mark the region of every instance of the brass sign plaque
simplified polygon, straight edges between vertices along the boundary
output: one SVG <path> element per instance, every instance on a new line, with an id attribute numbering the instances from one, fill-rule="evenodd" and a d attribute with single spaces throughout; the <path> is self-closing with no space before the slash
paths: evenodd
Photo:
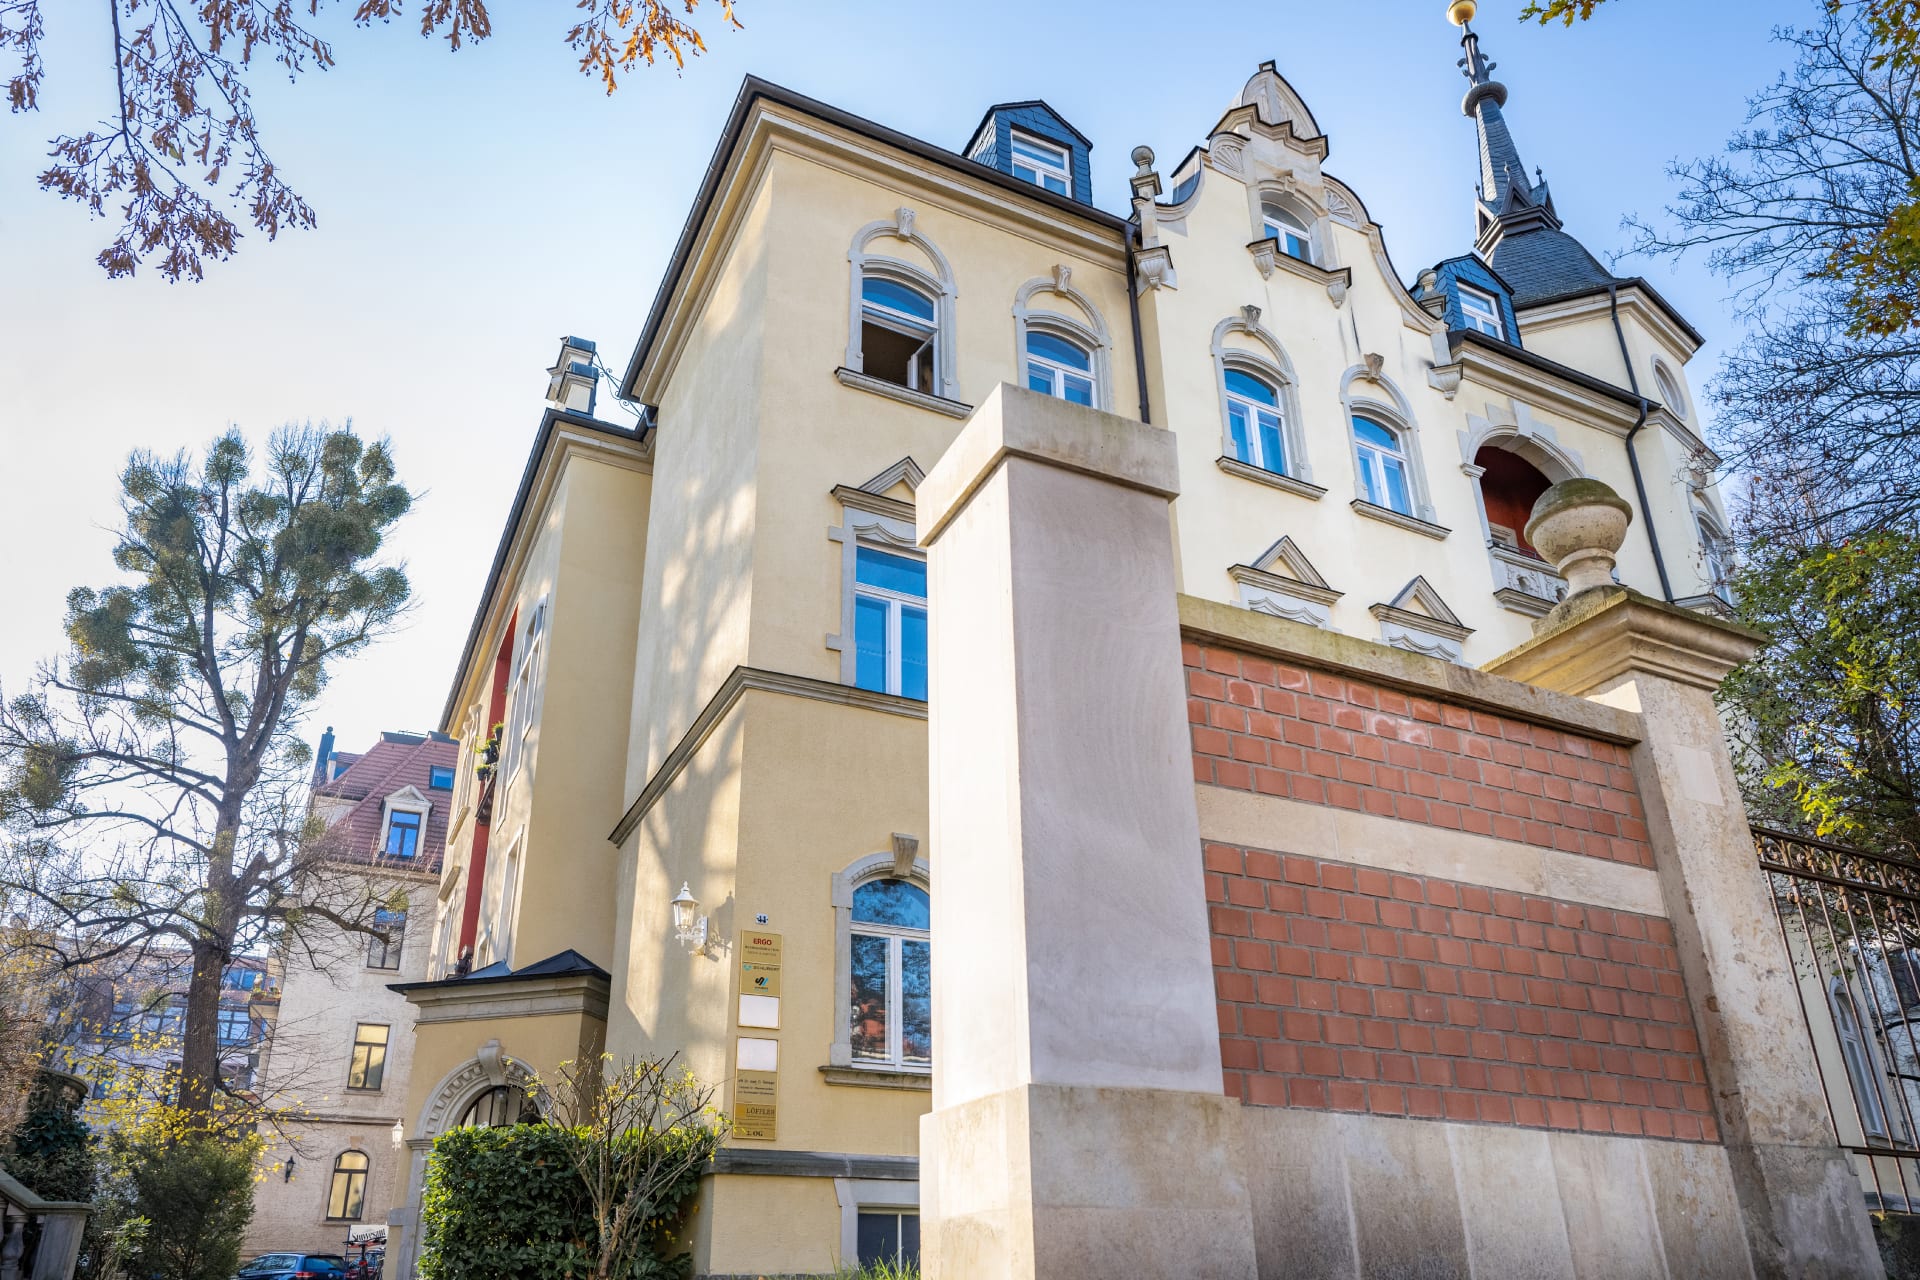
<path id="1" fill-rule="evenodd" d="M 781 993 L 782 938 L 780 934 L 761 931 L 743 931 L 740 936 L 741 976 L 741 994 L 778 997 Z"/>
<path id="2" fill-rule="evenodd" d="M 753 1140 L 774 1140 L 776 1136 L 776 1072 L 740 1070 L 735 1077 L 732 1137 Z"/>

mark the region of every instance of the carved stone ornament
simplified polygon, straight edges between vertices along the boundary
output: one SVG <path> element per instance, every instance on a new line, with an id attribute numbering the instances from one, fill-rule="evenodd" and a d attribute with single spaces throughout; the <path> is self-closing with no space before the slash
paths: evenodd
<path id="1" fill-rule="evenodd" d="M 1330 215 L 1350 225 L 1359 225 L 1360 219 L 1358 212 L 1343 194 L 1329 186 L 1326 191 L 1326 203 Z"/>
<path id="2" fill-rule="evenodd" d="M 1577 478 L 1554 484 L 1536 502 L 1525 530 L 1526 540 L 1553 564 L 1568 583 L 1570 597 L 1584 591 L 1611 585 L 1617 555 L 1632 519 L 1632 508 L 1608 484 L 1591 478 Z"/>
<path id="3" fill-rule="evenodd" d="M 1053 286 L 1055 292 L 1065 294 L 1069 291 L 1071 280 L 1072 268 L 1065 264 L 1057 264 L 1052 268 Z"/>
<path id="4" fill-rule="evenodd" d="M 490 1085 L 494 1087 L 503 1086 L 507 1080 L 507 1069 L 503 1059 L 502 1045 L 498 1039 L 491 1039 L 477 1048 L 475 1057 L 480 1064 Z"/>
<path id="5" fill-rule="evenodd" d="M 1429 371 L 1428 380 L 1430 385 L 1441 392 L 1449 402 L 1455 398 L 1463 382 L 1464 368 L 1458 364 L 1447 366 L 1436 366 Z"/>
<path id="6" fill-rule="evenodd" d="M 1384 356 L 1379 353 L 1369 353 L 1364 356 L 1364 362 L 1370 378 L 1377 381 L 1381 378 L 1384 366 Z"/>
<path id="7" fill-rule="evenodd" d="M 1275 241 L 1269 239 L 1255 242 L 1250 248 L 1256 265 L 1264 279 L 1270 279 L 1277 266 L 1276 246 Z"/>
<path id="8" fill-rule="evenodd" d="M 1213 142 L 1210 151 L 1210 156 L 1215 166 L 1224 172 L 1232 174 L 1239 174 L 1243 172 L 1243 144 L 1236 140 L 1221 138 Z"/>
<path id="9" fill-rule="evenodd" d="M 911 835 L 896 832 L 891 834 L 891 841 L 894 875 L 899 878 L 906 878 L 911 876 L 914 864 L 920 845 L 919 839 Z"/>
<path id="10" fill-rule="evenodd" d="M 1250 330 L 1258 327 L 1262 309 L 1256 305 L 1248 304 L 1241 308 L 1241 315 L 1245 324 Z"/>
<path id="11" fill-rule="evenodd" d="M 915 211 L 907 207 L 902 207 L 896 210 L 896 225 L 894 233 L 899 240 L 910 240 L 914 234 Z"/>
<path id="12" fill-rule="evenodd" d="M 1332 302 L 1337 307 L 1343 304 L 1347 296 L 1349 287 L 1346 278 L 1336 278 L 1329 281 L 1327 285 L 1327 291 Z"/>
<path id="13" fill-rule="evenodd" d="M 1140 251 L 1136 258 L 1137 287 L 1142 293 L 1150 289 L 1177 288 L 1177 279 L 1171 258 L 1170 249 L 1166 246 L 1153 246 Z"/>

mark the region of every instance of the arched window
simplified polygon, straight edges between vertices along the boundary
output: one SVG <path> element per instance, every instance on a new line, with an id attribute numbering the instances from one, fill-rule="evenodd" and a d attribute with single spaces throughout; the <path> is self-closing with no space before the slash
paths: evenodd
<path id="1" fill-rule="evenodd" d="M 901 207 L 892 218 L 868 224 L 856 234 L 849 251 L 851 274 L 851 319 L 845 367 L 837 373 L 843 383 L 902 399 L 890 387 L 955 401 L 958 397 L 955 339 L 955 284 L 946 256 L 917 228 L 915 210 Z M 912 260 L 876 251 L 888 238 L 897 243 Z"/>
<path id="2" fill-rule="evenodd" d="M 339 1154 L 334 1162 L 328 1196 L 327 1218 L 331 1220 L 358 1221 L 363 1217 L 365 1191 L 369 1162 L 368 1156 L 361 1152 L 349 1150 Z"/>
<path id="3" fill-rule="evenodd" d="M 1408 475 L 1407 451 L 1398 431 L 1371 418 L 1355 414 L 1352 420 L 1353 434 L 1362 498 L 1372 505 L 1410 516 L 1414 514 Z"/>
<path id="4" fill-rule="evenodd" d="M 864 881 L 853 889 L 851 910 L 848 1036 L 853 1064 L 921 1069 L 931 1065 L 930 899 L 926 890 L 910 881 L 888 877 Z"/>
<path id="5" fill-rule="evenodd" d="M 1301 219 L 1277 203 L 1269 200 L 1261 203 L 1262 237 L 1274 239 L 1282 251 L 1292 258 L 1311 263 L 1313 258 L 1310 230 Z"/>
<path id="6" fill-rule="evenodd" d="M 1473 465 L 1481 471 L 1479 482 L 1491 540 L 1498 545 L 1517 550 L 1537 558 L 1538 553 L 1525 538 L 1525 528 L 1535 502 L 1551 485 L 1550 479 L 1534 464 L 1518 454 L 1494 445 L 1485 445 L 1476 452 Z"/>
<path id="7" fill-rule="evenodd" d="M 936 394 L 938 321 L 935 300 L 922 290 L 887 276 L 869 275 L 862 282 L 862 318 L 861 339 L 862 370 L 870 375 L 926 394 Z"/>
<path id="8" fill-rule="evenodd" d="M 1696 527 L 1700 542 L 1702 559 L 1702 572 L 1711 593 L 1728 604 L 1732 603 L 1731 579 L 1732 573 L 1732 555 L 1725 536 L 1708 517 L 1701 515 L 1696 518 Z"/>
<path id="9" fill-rule="evenodd" d="M 1870 1053 L 1854 1013 L 1852 993 L 1843 979 L 1836 976 L 1829 983 L 1828 998 L 1846 1069 L 1863 1129 L 1871 1136 L 1885 1138 L 1888 1134 L 1887 1112 L 1881 1092 L 1882 1083 L 1877 1077 Z"/>
<path id="10" fill-rule="evenodd" d="M 1227 367 L 1223 376 L 1232 456 L 1243 462 L 1279 474 L 1288 474 L 1284 434 L 1284 417 L 1279 390 L 1265 379 L 1239 368 Z"/>
<path id="11" fill-rule="evenodd" d="M 523 1089 L 505 1084 L 488 1089 L 474 1099 L 464 1111 L 455 1128 L 475 1127 L 485 1128 L 506 1127 L 535 1120 L 539 1115 Z"/>
<path id="12" fill-rule="evenodd" d="M 1666 407 L 1683 420 L 1689 416 L 1686 397 L 1677 380 L 1664 363 L 1657 361 L 1654 364 L 1654 374 L 1657 391 Z"/>
<path id="13" fill-rule="evenodd" d="M 1073 403 L 1089 406 L 1095 405 L 1095 387 L 1092 354 L 1079 344 L 1049 332 L 1029 329 L 1026 339 L 1026 378 L 1029 389 Z"/>

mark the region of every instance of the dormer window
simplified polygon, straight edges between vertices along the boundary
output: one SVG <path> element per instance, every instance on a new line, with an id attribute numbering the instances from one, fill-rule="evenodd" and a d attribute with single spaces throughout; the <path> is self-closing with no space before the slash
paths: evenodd
<path id="1" fill-rule="evenodd" d="M 1065 147 L 1015 130 L 1011 135 L 1012 167 L 1013 176 L 1063 196 L 1072 196 L 1072 178 L 1069 152 Z"/>
<path id="2" fill-rule="evenodd" d="M 1276 204 L 1269 202 L 1261 205 L 1263 237 L 1275 240 L 1284 254 L 1301 261 L 1313 262 L 1309 229 L 1299 218 Z"/>
<path id="3" fill-rule="evenodd" d="M 1505 341 L 1507 337 L 1504 322 L 1498 301 L 1493 296 L 1475 289 L 1461 285 L 1458 290 L 1461 309 L 1466 327 L 1475 330 L 1495 339 Z"/>
<path id="4" fill-rule="evenodd" d="M 423 815 L 414 811 L 396 809 L 389 812 L 384 849 L 385 856 L 410 860 L 417 855 Z"/>

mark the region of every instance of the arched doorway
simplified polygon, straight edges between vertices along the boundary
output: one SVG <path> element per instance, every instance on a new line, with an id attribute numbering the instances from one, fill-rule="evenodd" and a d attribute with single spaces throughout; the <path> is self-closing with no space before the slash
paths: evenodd
<path id="1" fill-rule="evenodd" d="M 1525 529 L 1534 504 L 1553 482 L 1538 466 L 1519 454 L 1494 444 L 1481 446 L 1474 458 L 1474 464 L 1480 471 L 1479 483 L 1491 541 L 1538 558 L 1538 553 L 1525 538 Z"/>

